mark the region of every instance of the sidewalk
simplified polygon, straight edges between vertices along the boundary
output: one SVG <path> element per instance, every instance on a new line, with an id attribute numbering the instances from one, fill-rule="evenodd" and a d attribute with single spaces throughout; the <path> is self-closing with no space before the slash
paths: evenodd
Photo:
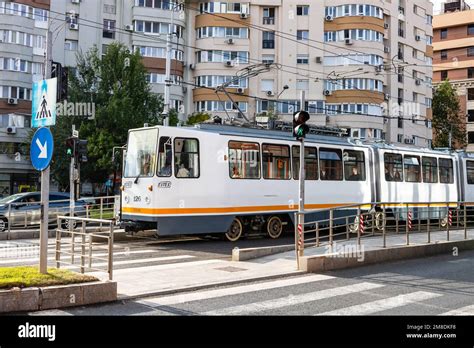
<path id="1" fill-rule="evenodd" d="M 169 264 L 129 269 L 114 270 L 114 281 L 117 281 L 119 298 L 123 299 L 144 296 L 153 296 L 183 291 L 189 291 L 216 286 L 229 285 L 249 281 L 275 278 L 283 276 L 301 274 L 302 272 L 297 270 L 295 252 L 291 251 L 242 262 L 215 260 L 205 260 L 175 264 Z M 365 236 L 361 239 L 362 251 L 382 249 L 382 236 Z M 398 248 L 406 246 L 405 234 L 401 233 L 397 235 L 387 235 L 387 249 Z M 317 247 L 309 247 L 305 249 L 304 256 L 313 256 L 331 253 L 328 245 Z M 426 245 L 427 239 L 427 233 L 410 233 L 410 246 L 419 245 Z M 355 238 L 348 241 L 337 241 L 333 246 L 333 252 L 343 251 L 345 247 L 353 247 L 357 242 Z M 446 232 L 431 232 L 431 245 L 446 241 Z M 450 231 L 450 241 L 464 241 L 464 231 Z M 474 231 L 470 230 L 468 234 L 468 240 L 474 240 Z M 92 273 L 100 278 L 104 275 L 99 273 Z"/>

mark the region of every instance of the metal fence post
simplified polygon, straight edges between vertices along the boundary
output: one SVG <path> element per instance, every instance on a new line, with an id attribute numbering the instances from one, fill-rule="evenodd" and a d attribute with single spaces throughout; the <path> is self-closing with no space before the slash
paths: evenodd
<path id="1" fill-rule="evenodd" d="M 396 234 L 399 234 L 399 212 L 398 208 L 395 215 L 396 229 Z"/>
<path id="2" fill-rule="evenodd" d="M 114 237 L 113 226 L 113 222 L 110 222 L 110 233 L 108 241 L 109 242 L 108 249 L 108 254 L 109 252 L 108 259 L 108 264 L 109 280 L 112 280 L 113 278 L 113 251 Z"/>
<path id="3" fill-rule="evenodd" d="M 8 206 L 8 219 L 7 224 L 8 228 L 7 239 L 10 240 L 11 238 L 11 202 Z"/>
<path id="4" fill-rule="evenodd" d="M 330 244 L 331 252 L 333 252 L 333 221 L 334 213 L 333 209 L 330 209 L 329 216 L 330 221 L 329 222 L 329 240 Z"/>
<path id="5" fill-rule="evenodd" d="M 371 214 L 372 224 L 372 236 L 376 235 L 375 234 L 375 207 L 373 207 L 373 210 Z"/>
<path id="6" fill-rule="evenodd" d="M 319 233 L 319 223 L 320 222 L 316 221 L 316 227 L 315 225 L 316 231 L 316 246 L 318 247 L 320 246 Z"/>
<path id="7" fill-rule="evenodd" d="M 431 241 L 430 228 L 431 224 L 430 222 L 431 214 L 430 203 L 428 203 L 428 210 L 427 227 L 427 236 L 428 238 L 427 243 L 430 243 Z"/>
<path id="8" fill-rule="evenodd" d="M 409 245 L 409 206 L 410 205 L 406 204 L 407 213 L 406 214 L 406 245 Z"/>
<path id="9" fill-rule="evenodd" d="M 358 219 L 355 221 L 358 221 L 357 232 L 357 242 L 359 246 L 361 243 L 360 239 L 361 235 L 361 226 L 363 222 L 361 224 L 361 209 L 359 205 L 357 212 Z"/>
<path id="10" fill-rule="evenodd" d="M 83 274 L 85 270 L 85 248 L 86 236 L 85 234 L 86 230 L 85 221 L 82 221 L 81 236 L 81 273 Z"/>
<path id="11" fill-rule="evenodd" d="M 466 205 L 465 203 L 463 209 L 464 213 L 464 217 L 463 215 L 464 223 L 464 239 L 467 239 L 467 210 Z"/>
<path id="12" fill-rule="evenodd" d="M 450 218 L 449 201 L 447 204 L 447 213 L 446 224 L 447 240 L 448 242 L 450 239 L 450 220 L 453 221 Z"/>
<path id="13" fill-rule="evenodd" d="M 103 197 L 101 197 L 100 200 L 100 209 L 99 207 L 100 213 L 100 219 L 103 219 Z M 102 229 L 102 225 L 103 226 L 101 222 L 100 224 L 100 228 Z"/>
<path id="14" fill-rule="evenodd" d="M 383 214 L 382 219 L 382 224 L 383 242 L 383 248 L 386 248 L 386 209 L 384 204 L 382 207 L 383 210 L 382 211 Z"/>
<path id="15" fill-rule="evenodd" d="M 74 264 L 75 260 L 74 256 L 75 250 L 75 233 L 73 228 L 72 230 L 72 220 L 69 220 L 69 228 L 71 235 L 71 263 Z"/>
<path id="16" fill-rule="evenodd" d="M 59 218 L 57 219 L 58 223 L 58 227 L 56 231 L 56 251 L 55 255 L 56 263 L 56 268 L 60 268 L 61 247 L 61 229 L 60 220 Z"/>
<path id="17" fill-rule="evenodd" d="M 350 239 L 349 224 L 349 218 L 347 215 L 345 219 L 346 223 L 345 225 L 346 227 L 346 240 L 349 240 Z"/>

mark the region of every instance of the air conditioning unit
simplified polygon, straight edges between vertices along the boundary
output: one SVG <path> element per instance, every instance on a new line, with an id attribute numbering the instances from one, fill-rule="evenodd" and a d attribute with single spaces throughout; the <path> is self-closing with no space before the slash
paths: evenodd
<path id="1" fill-rule="evenodd" d="M 133 31 L 134 29 L 133 25 L 131 24 L 127 24 L 129 25 L 125 25 L 125 30 L 128 31 Z"/>
<path id="2" fill-rule="evenodd" d="M 274 95 L 273 91 L 268 91 L 267 90 L 266 95 L 270 97 L 270 96 L 274 96 Z"/>
<path id="3" fill-rule="evenodd" d="M 416 41 L 420 41 L 421 40 L 421 36 L 419 35 L 415 35 L 415 39 Z"/>
<path id="4" fill-rule="evenodd" d="M 70 23 L 69 25 L 69 29 L 74 30 L 78 30 L 78 26 L 79 28 L 78 24 L 74 23 Z"/>
<path id="5" fill-rule="evenodd" d="M 189 64 L 189 68 L 190 70 L 194 70 L 195 68 L 195 64 Z"/>
<path id="6" fill-rule="evenodd" d="M 236 41 L 232 38 L 228 38 L 225 42 L 228 44 L 234 44 L 235 42 Z"/>
<path id="7" fill-rule="evenodd" d="M 352 39 L 347 39 L 346 37 L 345 42 L 345 44 L 348 45 L 352 45 L 353 43 Z"/>
<path id="8" fill-rule="evenodd" d="M 244 88 L 240 87 L 238 88 L 237 89 L 237 93 L 242 94 L 244 93 Z"/>
<path id="9" fill-rule="evenodd" d="M 7 103 L 11 105 L 17 105 L 18 103 L 18 99 L 16 98 L 8 98 L 8 99 Z"/>
<path id="10" fill-rule="evenodd" d="M 182 91 L 184 95 L 185 94 L 187 93 L 187 87 L 182 87 Z"/>
<path id="11" fill-rule="evenodd" d="M 328 14 L 325 18 L 326 21 L 333 21 L 333 16 L 329 15 Z"/>
<path id="12" fill-rule="evenodd" d="M 416 85 L 421 85 L 422 81 L 420 79 L 416 79 L 415 82 Z"/>
<path id="13" fill-rule="evenodd" d="M 390 99 L 390 95 L 387 93 L 385 93 L 384 96 L 384 100 L 388 101 Z"/>
<path id="14" fill-rule="evenodd" d="M 325 96 L 329 96 L 332 95 L 332 91 L 328 90 L 324 90 L 323 93 Z"/>
<path id="15" fill-rule="evenodd" d="M 249 16 L 249 14 L 247 13 L 240 13 L 240 18 L 243 19 L 247 19 Z"/>
<path id="16" fill-rule="evenodd" d="M 315 58 L 316 63 L 321 64 L 322 62 L 322 57 L 319 57 L 319 56 Z"/>
<path id="17" fill-rule="evenodd" d="M 234 61 L 230 60 L 226 61 L 225 62 L 225 66 L 228 67 L 234 67 L 235 65 Z"/>
<path id="18" fill-rule="evenodd" d="M 375 70 L 378 74 L 379 73 L 383 70 L 383 66 L 382 65 L 379 65 L 375 66 Z"/>
<path id="19" fill-rule="evenodd" d="M 404 141 L 406 144 L 414 144 L 414 140 L 411 138 L 405 138 Z"/>
<path id="20" fill-rule="evenodd" d="M 386 53 L 390 53 L 390 47 L 388 46 L 384 46 L 384 52 Z"/>
<path id="21" fill-rule="evenodd" d="M 10 126 L 6 128 L 7 134 L 16 134 L 17 130 L 16 131 L 16 127 L 15 127 Z"/>
<path id="22" fill-rule="evenodd" d="M 389 28 L 389 23 L 384 23 L 384 28 L 387 29 Z"/>

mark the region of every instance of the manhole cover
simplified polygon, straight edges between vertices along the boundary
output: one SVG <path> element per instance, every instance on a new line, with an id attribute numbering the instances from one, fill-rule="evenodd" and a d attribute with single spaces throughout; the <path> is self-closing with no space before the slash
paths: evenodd
<path id="1" fill-rule="evenodd" d="M 220 270 L 228 272 L 236 272 L 248 270 L 246 269 L 236 267 L 228 266 L 230 267 L 216 268 L 216 270 Z"/>

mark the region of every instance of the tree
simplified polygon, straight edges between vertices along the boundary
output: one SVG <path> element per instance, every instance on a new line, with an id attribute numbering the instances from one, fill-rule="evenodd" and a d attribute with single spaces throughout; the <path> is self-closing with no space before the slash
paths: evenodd
<path id="1" fill-rule="evenodd" d="M 435 90 L 433 96 L 433 124 L 434 136 L 433 143 L 434 147 L 449 147 L 449 134 L 451 133 L 453 144 L 458 148 L 464 147 L 466 142 L 465 119 L 465 115 L 462 116 L 459 99 L 456 93 L 456 89 L 446 80 L 439 85 Z"/>
<path id="2" fill-rule="evenodd" d="M 199 112 L 191 115 L 188 119 L 186 124 L 188 125 L 192 125 L 204 122 L 210 119 L 212 117 L 208 114 L 203 112 Z"/>
<path id="3" fill-rule="evenodd" d="M 68 187 L 69 178 L 69 157 L 66 156 L 65 143 L 66 138 L 71 136 L 71 127 L 73 123 L 79 131 L 80 139 L 88 139 L 88 162 L 83 164 L 81 168 L 81 181 L 86 180 L 93 183 L 104 183 L 115 168 L 112 162 L 112 147 L 126 144 L 129 129 L 142 127 L 146 123 L 152 126 L 162 123 L 161 114 L 163 107 L 162 98 L 151 92 L 146 77 L 146 72 L 138 52 L 132 54 L 123 44 L 113 43 L 107 47 L 107 53 L 101 57 L 96 47 L 85 53 L 77 53 L 77 74 L 70 74 L 69 97 L 68 102 L 87 102 L 94 103 L 95 109 L 95 118 L 62 116 L 58 117 L 56 126 L 52 128 L 56 146 L 54 160 L 52 166 L 52 175 L 61 187 Z"/>

